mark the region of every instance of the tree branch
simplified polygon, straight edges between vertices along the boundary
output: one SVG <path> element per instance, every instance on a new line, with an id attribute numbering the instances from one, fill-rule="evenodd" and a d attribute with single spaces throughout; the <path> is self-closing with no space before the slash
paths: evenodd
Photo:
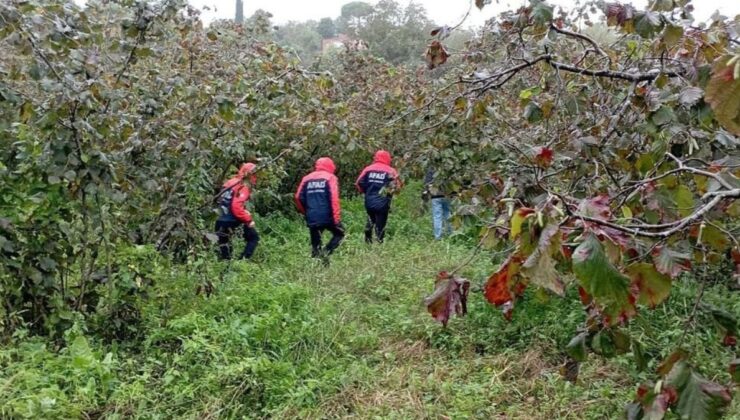
<path id="1" fill-rule="evenodd" d="M 610 66 L 612 63 L 612 61 L 608 54 L 591 38 L 583 34 L 577 32 L 573 32 L 568 30 L 559 28 L 555 25 L 551 23 L 550 28 L 551 29 L 561 34 L 568 36 L 574 37 L 585 41 L 591 44 L 597 52 L 608 59 Z"/>
<path id="2" fill-rule="evenodd" d="M 561 62 L 553 61 L 549 57 L 548 62 L 553 68 L 579 74 L 597 77 L 620 79 L 634 82 L 651 81 L 663 74 L 669 77 L 678 77 L 679 74 L 671 71 L 667 72 L 662 72 L 658 69 L 653 69 L 644 73 L 631 73 L 607 70 L 591 70 L 569 65 Z"/>

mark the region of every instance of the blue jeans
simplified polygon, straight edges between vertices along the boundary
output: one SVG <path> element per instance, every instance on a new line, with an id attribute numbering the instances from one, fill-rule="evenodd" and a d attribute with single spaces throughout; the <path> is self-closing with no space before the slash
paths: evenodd
<path id="1" fill-rule="evenodd" d="M 448 199 L 443 197 L 438 198 L 432 198 L 431 203 L 434 236 L 437 240 L 441 239 L 444 230 L 446 234 L 451 234 L 451 225 L 449 220 L 451 216 L 450 211 L 450 203 Z"/>

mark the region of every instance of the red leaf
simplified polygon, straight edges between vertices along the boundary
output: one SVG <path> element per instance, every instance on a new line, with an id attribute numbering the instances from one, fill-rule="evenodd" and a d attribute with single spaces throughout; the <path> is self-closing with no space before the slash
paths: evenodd
<path id="1" fill-rule="evenodd" d="M 737 344 L 737 339 L 734 335 L 726 334 L 723 340 L 723 345 L 729 347 L 735 347 Z"/>
<path id="2" fill-rule="evenodd" d="M 484 288 L 484 295 L 488 301 L 498 307 L 502 307 L 503 314 L 507 321 L 511 319 L 513 308 L 513 302 L 515 298 L 521 295 L 526 287 L 526 283 L 519 280 L 518 276 L 522 259 L 519 255 L 515 254 L 509 257 L 501 266 L 498 271 L 492 274 L 489 278 Z"/>
<path id="3" fill-rule="evenodd" d="M 541 167 L 546 168 L 550 166 L 553 160 L 553 150 L 549 148 L 545 147 L 539 147 L 535 149 L 535 161 L 537 165 Z"/>
<path id="4" fill-rule="evenodd" d="M 579 286 L 578 288 L 579 296 L 581 301 L 584 306 L 588 306 L 592 301 L 592 297 L 587 293 L 583 287 Z"/>
<path id="5" fill-rule="evenodd" d="M 484 295 L 489 302 L 497 306 L 503 305 L 505 303 L 511 301 L 513 297 L 509 289 L 509 269 L 510 263 L 506 262 L 500 269 L 489 277 L 484 289 Z"/>
<path id="6" fill-rule="evenodd" d="M 601 219 L 609 219 L 612 214 L 609 204 L 610 199 L 608 195 L 602 194 L 593 198 L 584 200 L 579 204 L 579 213 L 591 217 Z"/>
<path id="7" fill-rule="evenodd" d="M 429 69 L 433 69 L 438 66 L 444 64 L 449 56 L 443 45 L 438 41 L 434 39 L 428 47 L 425 57 Z"/>
<path id="8" fill-rule="evenodd" d="M 740 358 L 733 360 L 730 364 L 729 368 L 729 372 L 735 384 L 740 384 L 740 368 L 738 368 L 740 365 Z"/>
<path id="9" fill-rule="evenodd" d="M 432 317 L 446 326 L 451 316 L 454 314 L 461 316 L 467 314 L 467 300 L 470 284 L 468 280 L 450 275 L 444 271 L 438 274 L 435 284 L 435 289 L 432 295 L 426 298 L 424 302 Z"/>

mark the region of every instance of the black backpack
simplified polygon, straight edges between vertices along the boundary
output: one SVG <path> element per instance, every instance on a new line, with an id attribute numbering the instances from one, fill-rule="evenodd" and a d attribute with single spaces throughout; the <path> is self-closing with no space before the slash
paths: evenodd
<path id="1" fill-rule="evenodd" d="M 215 199 L 215 201 L 218 206 L 219 213 L 222 215 L 227 215 L 231 214 L 231 207 L 234 196 L 234 186 L 227 188 L 223 188 L 218 194 Z"/>

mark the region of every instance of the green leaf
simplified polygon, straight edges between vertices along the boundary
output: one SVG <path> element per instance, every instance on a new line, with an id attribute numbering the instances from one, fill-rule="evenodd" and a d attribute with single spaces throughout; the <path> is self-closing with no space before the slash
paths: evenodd
<path id="1" fill-rule="evenodd" d="M 595 334 L 591 342 L 591 347 L 594 352 L 599 355 L 607 358 L 612 357 L 616 355 L 614 345 L 609 336 L 608 330 L 603 330 Z"/>
<path id="2" fill-rule="evenodd" d="M 225 99 L 221 99 L 218 103 L 218 111 L 219 115 L 227 121 L 234 121 L 234 116 L 235 104 L 229 100 Z"/>
<path id="3" fill-rule="evenodd" d="M 635 22 L 635 30 L 642 38 L 650 38 L 660 30 L 661 30 L 663 25 L 660 14 L 650 11 L 636 13 Z"/>
<path id="4" fill-rule="evenodd" d="M 628 278 L 618 271 L 606 257 L 603 247 L 594 234 L 590 234 L 575 250 L 572 257 L 573 265 L 573 270 L 579 283 L 588 294 L 592 296 L 606 317 L 606 323 L 614 323 L 628 318 L 636 314 L 629 287 L 630 283 Z"/>
<path id="5" fill-rule="evenodd" d="M 738 323 L 736 319 L 733 315 L 726 311 L 716 308 L 710 308 L 710 312 L 714 320 L 718 326 L 724 334 L 729 335 L 736 336 L 738 333 Z"/>
<path id="6" fill-rule="evenodd" d="M 696 205 L 694 199 L 694 195 L 691 190 L 687 186 L 683 185 L 679 185 L 674 194 L 674 200 L 676 204 L 678 214 L 682 217 L 686 217 L 692 214 Z"/>
<path id="7" fill-rule="evenodd" d="M 651 116 L 652 120 L 656 125 L 661 126 L 673 122 L 675 119 L 675 115 L 672 108 L 666 106 L 662 106 Z"/>
<path id="8" fill-rule="evenodd" d="M 730 245 L 730 241 L 724 232 L 712 225 L 707 225 L 703 228 L 701 236 L 702 242 L 707 244 L 714 250 L 718 252 L 723 252 L 727 250 Z"/>
<path id="9" fill-rule="evenodd" d="M 672 11 L 674 7 L 674 1 L 672 0 L 652 0 L 650 9 L 656 11 Z"/>
<path id="10" fill-rule="evenodd" d="M 626 334 L 619 330 L 609 329 L 603 329 L 592 337 L 591 347 L 595 353 L 607 358 L 626 353 L 630 348 L 630 338 Z"/>
<path id="11" fill-rule="evenodd" d="M 533 102 L 529 102 L 526 106 L 524 110 L 523 116 L 528 122 L 533 124 L 538 122 L 542 120 L 544 114 L 542 110 L 538 105 Z"/>
<path id="12" fill-rule="evenodd" d="M 638 370 L 642 371 L 646 369 L 648 364 L 648 361 L 645 354 L 644 349 L 642 345 L 639 341 L 633 339 L 631 345 L 632 351 L 635 361 L 636 367 L 637 365 Z"/>
<path id="13" fill-rule="evenodd" d="M 678 44 L 682 37 L 684 32 L 682 27 L 676 25 L 668 24 L 665 28 L 663 34 L 663 41 L 669 48 L 674 46 Z"/>
<path id="14" fill-rule="evenodd" d="M 20 118 L 21 122 L 26 123 L 30 122 L 29 121 L 33 116 L 35 112 L 32 103 L 29 101 L 25 101 L 21 107 L 20 112 Z"/>
<path id="15" fill-rule="evenodd" d="M 683 418 L 695 420 L 716 419 L 721 418 L 724 410 L 729 404 L 732 398 L 728 389 L 716 383 L 707 380 L 693 370 L 685 360 L 679 360 L 673 367 L 666 377 L 665 383 L 678 391 L 678 401 L 673 409 Z"/>
<path id="16" fill-rule="evenodd" d="M 579 362 L 584 362 L 587 357 L 586 341 L 588 334 L 585 332 L 579 334 L 572 338 L 566 347 L 566 351 L 569 356 L 575 360 Z"/>
<path id="17" fill-rule="evenodd" d="M 549 24 L 552 20 L 553 14 L 553 6 L 550 5 L 543 1 L 538 3 L 533 7 L 532 14 L 535 23 L 541 26 Z"/>
<path id="18" fill-rule="evenodd" d="M 638 299 L 638 303 L 648 306 L 652 308 L 663 302 L 669 295 L 671 287 L 671 278 L 657 271 L 655 267 L 649 263 L 636 263 L 627 267 L 625 271 L 631 277 L 633 286 L 639 291 Z"/>

